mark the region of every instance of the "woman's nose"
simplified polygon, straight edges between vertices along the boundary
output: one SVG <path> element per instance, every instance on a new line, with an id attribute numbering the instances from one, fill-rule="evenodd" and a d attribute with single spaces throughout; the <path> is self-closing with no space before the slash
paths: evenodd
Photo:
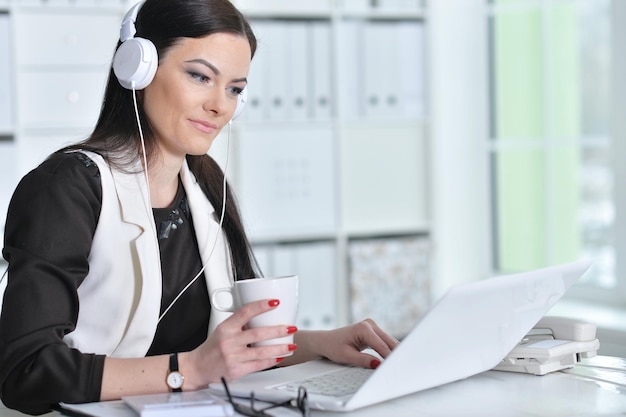
<path id="1" fill-rule="evenodd" d="M 204 102 L 203 106 L 204 110 L 208 112 L 212 112 L 218 115 L 222 114 L 228 110 L 229 103 L 225 91 L 221 91 L 217 88 L 213 88 L 209 93 Z"/>

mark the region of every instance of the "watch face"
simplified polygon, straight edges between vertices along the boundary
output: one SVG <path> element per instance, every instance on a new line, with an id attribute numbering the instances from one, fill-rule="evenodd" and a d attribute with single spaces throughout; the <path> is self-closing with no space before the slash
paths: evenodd
<path id="1" fill-rule="evenodd" d="M 167 383 L 169 387 L 173 389 L 177 389 L 181 387 L 183 383 L 183 376 L 181 373 L 174 371 L 175 372 L 170 372 L 167 377 Z"/>

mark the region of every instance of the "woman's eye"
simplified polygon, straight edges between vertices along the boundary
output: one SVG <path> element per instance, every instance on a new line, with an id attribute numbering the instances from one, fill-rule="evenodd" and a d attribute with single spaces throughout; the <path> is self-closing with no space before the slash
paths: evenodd
<path id="1" fill-rule="evenodd" d="M 211 81 L 210 77 L 207 76 L 203 74 L 196 72 L 190 71 L 188 72 L 191 78 L 195 80 L 203 83 L 207 83 Z"/>
<path id="2" fill-rule="evenodd" d="M 229 87 L 228 90 L 229 94 L 230 94 L 234 96 L 238 96 L 242 94 L 243 90 L 243 88 L 237 87 Z"/>

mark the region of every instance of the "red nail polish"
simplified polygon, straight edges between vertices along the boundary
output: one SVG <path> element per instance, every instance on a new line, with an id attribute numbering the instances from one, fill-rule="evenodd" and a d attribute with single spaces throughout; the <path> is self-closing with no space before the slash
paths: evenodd
<path id="1" fill-rule="evenodd" d="M 295 326 L 288 326 L 287 329 L 287 334 L 292 334 L 298 331 L 298 328 Z"/>
<path id="2" fill-rule="evenodd" d="M 268 302 L 268 303 L 270 307 L 275 307 L 279 305 L 280 303 L 278 299 L 273 299 Z"/>
<path id="3" fill-rule="evenodd" d="M 374 359 L 370 361 L 370 368 L 375 369 L 382 363 L 379 360 L 375 359 Z"/>
<path id="4" fill-rule="evenodd" d="M 276 358 L 276 363 L 279 363 L 281 362 L 286 358 L 282 357 L 278 357 L 280 358 Z"/>
<path id="5" fill-rule="evenodd" d="M 293 351 L 297 349 L 297 345 L 295 344 L 289 344 L 288 347 L 289 351 Z"/>

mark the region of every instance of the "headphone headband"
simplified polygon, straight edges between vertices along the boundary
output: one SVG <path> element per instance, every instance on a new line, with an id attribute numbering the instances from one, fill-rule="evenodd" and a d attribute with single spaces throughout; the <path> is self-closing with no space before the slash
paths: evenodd
<path id="1" fill-rule="evenodd" d="M 123 19 L 122 24 L 120 30 L 120 41 L 124 42 L 129 39 L 133 38 L 136 33 L 135 23 L 137 19 L 138 12 L 142 5 L 143 5 L 144 1 L 141 1 L 133 6 L 126 14 Z"/>

